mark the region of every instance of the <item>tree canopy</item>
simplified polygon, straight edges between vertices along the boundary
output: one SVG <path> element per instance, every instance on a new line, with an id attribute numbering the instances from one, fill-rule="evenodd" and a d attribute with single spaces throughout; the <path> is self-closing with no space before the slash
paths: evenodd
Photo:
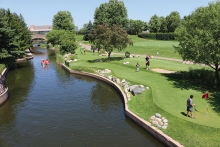
<path id="1" fill-rule="evenodd" d="M 216 3 L 212 2 L 206 7 L 200 7 L 198 8 L 188 16 L 186 16 L 180 26 L 175 30 L 176 40 L 180 42 L 179 43 L 178 47 L 175 47 L 179 54 L 182 56 L 183 60 L 190 60 L 195 62 L 196 63 L 202 63 L 207 65 L 216 71 L 215 72 L 216 81 L 219 85 L 219 75 L 220 67 L 219 69 L 220 57 L 220 18 L 220 3 L 218 0 Z"/>
<path id="2" fill-rule="evenodd" d="M 55 45 L 60 45 L 60 52 L 61 54 L 70 53 L 74 54 L 77 47 L 75 40 L 75 36 L 74 32 L 70 31 L 62 30 L 53 30 L 49 32 L 46 37 L 47 39 L 47 43 L 50 43 L 54 46 Z"/>
<path id="3" fill-rule="evenodd" d="M 176 28 L 180 25 L 181 19 L 179 12 L 175 11 L 174 11 L 170 13 L 171 14 L 166 17 L 167 31 L 170 32 L 174 32 Z"/>
<path id="4" fill-rule="evenodd" d="M 87 41 L 89 40 L 89 34 L 91 30 L 93 27 L 92 23 L 91 22 L 90 20 L 86 28 L 85 34 L 83 38 L 86 42 Z"/>
<path id="5" fill-rule="evenodd" d="M 127 30 L 128 34 L 136 35 L 141 32 L 144 31 L 148 30 L 148 26 L 146 22 L 139 20 L 134 20 L 130 19 L 129 21 L 129 25 Z"/>
<path id="6" fill-rule="evenodd" d="M 121 25 L 123 28 L 127 28 L 128 24 L 128 19 L 127 10 L 125 6 L 123 1 L 115 0 L 110 0 L 108 1 L 110 2 L 101 4 L 98 8 L 96 8 L 94 16 L 94 23 L 95 25 L 100 24 L 102 24 L 106 23 L 111 24 L 109 25 L 117 24 Z"/>
<path id="7" fill-rule="evenodd" d="M 98 49 L 98 50 L 102 48 L 108 53 L 108 57 L 109 59 L 112 52 L 114 49 L 118 49 L 119 51 L 123 50 L 127 47 L 128 43 L 130 46 L 132 43 L 132 42 L 128 36 L 128 35 L 124 29 L 122 28 L 117 24 L 113 24 L 112 26 L 108 24 L 103 24 L 99 25 L 96 25 L 91 31 L 89 35 L 89 36 L 94 48 Z"/>
<path id="8" fill-rule="evenodd" d="M 58 13 L 54 15 L 53 22 L 53 29 L 56 30 L 66 30 L 73 31 L 74 33 L 75 29 L 75 24 L 74 26 L 73 18 L 70 12 L 68 11 L 59 11 Z"/>
<path id="9" fill-rule="evenodd" d="M 161 24 L 159 16 L 157 16 L 156 14 L 154 15 L 150 18 L 149 24 L 150 32 L 156 33 L 159 32 Z"/>
<path id="10" fill-rule="evenodd" d="M 31 34 L 27 27 L 23 18 L 22 15 L 18 15 L 15 13 L 11 13 L 10 10 L 0 9 L 0 62 L 7 64 L 13 63 L 15 60 L 24 56 L 24 50 L 30 48 L 32 45 Z"/>

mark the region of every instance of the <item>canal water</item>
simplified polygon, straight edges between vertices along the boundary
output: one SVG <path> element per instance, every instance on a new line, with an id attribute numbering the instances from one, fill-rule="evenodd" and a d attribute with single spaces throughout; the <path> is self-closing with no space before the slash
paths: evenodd
<path id="1" fill-rule="evenodd" d="M 4 104 L 0 106 L 0 146 L 3 147 L 96 147 L 110 147 L 115 146 L 136 147 L 160 147 L 164 146 L 132 121 L 124 116 L 124 104 L 119 94 L 110 86 L 98 80 L 92 78 L 70 74 L 56 64 L 55 55 L 54 51 L 48 51 L 45 49 L 38 49 L 45 54 L 34 55 L 34 59 L 27 62 L 17 64 L 16 68 L 12 68 L 6 76 L 6 83 L 9 88 L 10 97 Z M 41 65 L 41 60 L 47 58 L 50 60 L 50 65 L 44 68 Z"/>

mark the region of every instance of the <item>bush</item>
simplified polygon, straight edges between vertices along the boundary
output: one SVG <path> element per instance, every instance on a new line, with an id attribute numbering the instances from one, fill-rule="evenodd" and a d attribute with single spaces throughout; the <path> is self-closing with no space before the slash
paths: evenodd
<path id="1" fill-rule="evenodd" d="M 149 39 L 164 40 L 175 40 L 175 38 L 174 33 L 140 33 L 139 32 L 138 37 L 143 38 Z"/>
<path id="2" fill-rule="evenodd" d="M 72 54 L 68 56 L 68 59 L 71 60 L 77 59 L 77 56 L 74 54 Z"/>
<path id="3" fill-rule="evenodd" d="M 130 57 L 130 52 L 126 51 L 125 53 L 125 57 L 128 58 Z"/>
<path id="4" fill-rule="evenodd" d="M 71 69 L 77 71 L 81 71 L 91 73 L 96 73 L 95 69 L 90 68 L 86 67 L 74 66 L 70 66 Z"/>
<path id="5" fill-rule="evenodd" d="M 58 63 L 62 63 L 61 64 L 65 62 L 65 60 L 63 56 L 59 54 L 56 54 L 56 60 Z"/>

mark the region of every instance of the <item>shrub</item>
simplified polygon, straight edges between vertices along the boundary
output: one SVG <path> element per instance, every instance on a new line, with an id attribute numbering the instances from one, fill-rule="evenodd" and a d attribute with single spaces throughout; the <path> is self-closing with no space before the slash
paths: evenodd
<path id="1" fill-rule="evenodd" d="M 70 68 L 73 70 L 77 71 L 81 71 L 91 73 L 96 73 L 95 69 L 94 69 L 87 67 L 73 66 L 70 65 Z"/>
<path id="2" fill-rule="evenodd" d="M 138 37 L 143 38 L 151 39 L 162 40 L 175 40 L 175 37 L 173 33 L 140 33 L 139 32 Z"/>
<path id="3" fill-rule="evenodd" d="M 130 52 L 126 51 L 125 53 L 125 57 L 128 58 L 130 57 Z"/>
<path id="4" fill-rule="evenodd" d="M 77 59 L 77 56 L 74 54 L 72 54 L 68 56 L 68 59 L 71 60 Z"/>
<path id="5" fill-rule="evenodd" d="M 56 54 L 56 60 L 58 63 L 62 63 L 61 64 L 65 62 L 65 60 L 63 56 L 59 54 Z"/>

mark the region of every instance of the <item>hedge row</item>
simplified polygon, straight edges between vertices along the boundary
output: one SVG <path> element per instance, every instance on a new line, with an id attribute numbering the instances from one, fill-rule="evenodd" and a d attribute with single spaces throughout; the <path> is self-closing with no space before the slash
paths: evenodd
<path id="1" fill-rule="evenodd" d="M 139 32 L 138 37 L 143 38 L 149 39 L 164 40 L 175 40 L 175 37 L 173 33 L 140 33 Z"/>

